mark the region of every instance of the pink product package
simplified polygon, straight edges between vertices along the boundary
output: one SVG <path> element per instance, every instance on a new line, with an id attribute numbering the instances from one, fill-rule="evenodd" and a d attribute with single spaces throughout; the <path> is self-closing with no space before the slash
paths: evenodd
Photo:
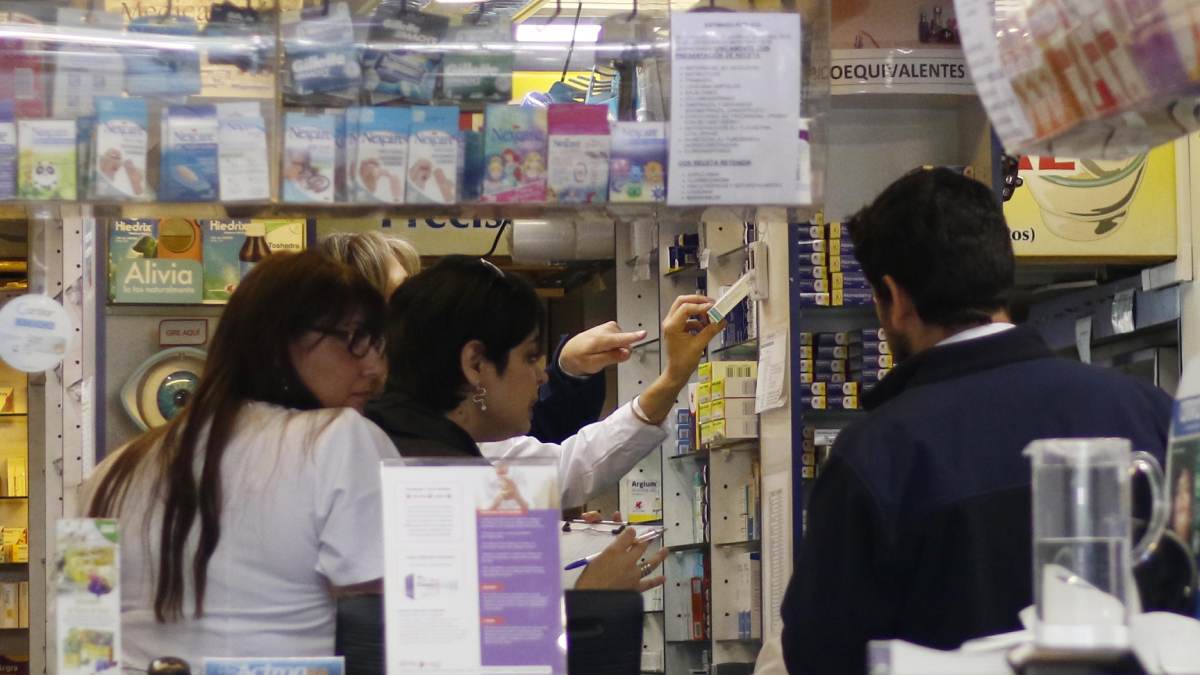
<path id="1" fill-rule="evenodd" d="M 548 180 L 547 201 L 562 203 L 588 203 L 607 201 L 610 145 L 607 106 L 580 104 L 554 104 L 548 108 Z"/>

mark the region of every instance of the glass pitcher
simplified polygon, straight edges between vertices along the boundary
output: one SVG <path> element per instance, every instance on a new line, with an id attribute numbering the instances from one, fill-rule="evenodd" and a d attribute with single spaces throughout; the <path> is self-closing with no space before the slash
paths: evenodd
<path id="1" fill-rule="evenodd" d="M 1130 440 L 1115 438 L 1092 439 L 1049 439 L 1034 441 L 1024 451 L 1032 460 L 1034 579 L 1038 620 L 1034 641 L 1045 647 L 1076 649 L 1124 649 L 1129 647 L 1129 618 L 1137 600 L 1132 565 L 1146 558 L 1164 531 L 1167 515 L 1161 466 L 1150 453 L 1132 452 Z M 1146 474 L 1151 488 L 1154 510 L 1145 536 L 1131 549 L 1132 525 L 1131 476 L 1139 471 Z"/>

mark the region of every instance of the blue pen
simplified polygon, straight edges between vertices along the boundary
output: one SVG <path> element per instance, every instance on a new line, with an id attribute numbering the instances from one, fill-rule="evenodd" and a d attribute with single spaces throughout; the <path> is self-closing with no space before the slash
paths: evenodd
<path id="1" fill-rule="evenodd" d="M 568 571 L 580 568 L 589 564 L 597 558 L 604 551 L 601 551 L 571 562 L 564 567 L 564 571 Z M 646 543 L 652 541 L 663 534 L 664 530 L 660 528 L 638 535 L 635 539 L 635 543 Z"/>

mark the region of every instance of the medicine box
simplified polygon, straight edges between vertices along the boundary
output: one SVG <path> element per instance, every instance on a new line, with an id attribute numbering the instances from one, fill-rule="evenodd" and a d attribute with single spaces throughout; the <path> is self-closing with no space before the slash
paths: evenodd
<path id="1" fill-rule="evenodd" d="M 893 356 L 889 354 L 881 354 L 877 356 L 863 356 L 863 369 L 868 370 L 876 368 L 883 369 L 889 369 L 894 366 Z"/>
<path id="2" fill-rule="evenodd" d="M 710 361 L 699 365 L 699 379 L 701 384 L 707 382 L 711 383 L 728 378 L 757 378 L 757 361 Z"/>
<path id="3" fill-rule="evenodd" d="M 882 342 L 867 342 L 863 343 L 863 352 L 865 356 L 891 354 L 890 344 L 884 341 Z"/>
<path id="4" fill-rule="evenodd" d="M 848 368 L 846 359 L 800 359 L 798 363 L 801 373 L 808 372 L 820 373 L 824 372 L 835 373 L 846 373 Z"/>
<path id="5" fill-rule="evenodd" d="M 712 405 L 711 402 L 700 403 L 698 409 L 697 418 L 698 422 L 702 425 L 706 424 L 711 421 L 711 409 Z"/>
<path id="6" fill-rule="evenodd" d="M 831 291 L 831 284 L 829 280 L 823 279 L 798 279 L 793 282 L 792 288 L 796 291 L 803 293 L 823 294 Z"/>
<path id="7" fill-rule="evenodd" d="M 298 252 L 306 249 L 306 238 L 307 222 L 302 219 L 268 219 L 263 221 L 266 242 L 272 253 L 281 252 Z"/>
<path id="8" fill-rule="evenodd" d="M 715 401 L 711 403 L 710 420 L 735 419 L 755 416 L 755 398 L 728 398 Z"/>
<path id="9" fill-rule="evenodd" d="M 206 220 L 201 222 L 202 231 L 204 276 L 203 300 L 207 303 L 223 303 L 228 301 L 241 279 L 241 263 L 239 256 L 245 241 L 246 220 Z"/>
<path id="10" fill-rule="evenodd" d="M 831 293 L 796 293 L 797 304 L 801 306 L 831 306 Z"/>
<path id="11" fill-rule="evenodd" d="M 696 396 L 697 404 L 700 405 L 707 403 L 711 400 L 712 384 L 711 382 L 703 382 L 698 386 Z"/>
<path id="12" fill-rule="evenodd" d="M 827 254 L 823 251 L 819 252 L 803 251 L 798 252 L 797 261 L 800 266 L 826 266 L 828 261 Z"/>
<path id="13" fill-rule="evenodd" d="M 798 279 L 828 279 L 829 271 L 827 266 L 823 263 L 819 265 L 802 264 L 798 266 L 795 272 Z"/>
<path id="14" fill-rule="evenodd" d="M 833 290 L 861 291 L 870 292 L 871 288 L 869 281 L 862 274 L 842 272 L 831 272 L 830 285 Z"/>
<path id="15" fill-rule="evenodd" d="M 851 332 L 837 332 L 835 333 L 822 333 L 816 334 L 816 344 L 820 346 L 841 346 L 862 343 L 862 334 Z"/>
<path id="16" fill-rule="evenodd" d="M 702 426 L 701 437 L 704 445 L 708 445 L 725 441 L 751 439 L 758 438 L 758 420 L 755 416 L 748 418 L 736 418 L 711 421 Z"/>
<path id="17" fill-rule="evenodd" d="M 757 379 L 753 377 L 730 377 L 712 383 L 711 392 L 711 400 L 720 400 L 728 398 L 753 398 L 756 392 Z"/>

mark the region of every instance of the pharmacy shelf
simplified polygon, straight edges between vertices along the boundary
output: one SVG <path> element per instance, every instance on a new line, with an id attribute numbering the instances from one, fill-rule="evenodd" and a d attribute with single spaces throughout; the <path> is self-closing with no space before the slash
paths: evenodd
<path id="1" fill-rule="evenodd" d="M 697 264 L 691 264 L 664 272 L 662 275 L 665 278 L 697 278 L 704 275 L 704 270 Z"/>
<path id="2" fill-rule="evenodd" d="M 0 496 L 0 501 L 5 501 L 9 500 L 16 501 L 20 501 L 27 500 L 29 496 Z"/>
<path id="3" fill-rule="evenodd" d="M 720 441 L 703 446 L 709 453 L 723 451 L 731 452 L 740 451 L 756 451 L 759 445 L 760 439 L 756 437 L 747 439 L 736 439 Z"/>
<path id="4" fill-rule="evenodd" d="M 630 350 L 636 351 L 643 350 L 656 351 L 661 340 L 660 338 L 653 338 L 655 339 L 646 340 L 633 346 Z"/>
<path id="5" fill-rule="evenodd" d="M 699 450 L 682 454 L 671 455 L 667 456 L 667 460 L 684 460 L 688 459 L 700 461 L 701 460 L 707 460 L 709 457 L 709 453 L 707 449 L 701 449 Z"/>
<path id="6" fill-rule="evenodd" d="M 704 550 L 710 548 L 710 542 L 696 542 L 698 543 L 682 544 L 683 545 L 668 546 L 667 550 L 672 553 L 679 552 L 700 550 Z"/>
<path id="7" fill-rule="evenodd" d="M 750 249 L 748 244 L 743 245 L 711 256 L 711 257 L 722 262 L 732 259 L 743 258 L 748 254 Z"/>
<path id="8" fill-rule="evenodd" d="M 715 543 L 714 546 L 718 548 L 736 548 L 741 547 L 753 549 L 758 549 L 761 545 L 761 540 L 757 539 L 750 540 L 727 542 L 723 542 Z"/>
<path id="9" fill-rule="evenodd" d="M 757 356 L 759 343 L 757 338 L 753 338 L 748 340 L 714 349 L 710 351 L 710 356 L 732 357 L 737 356 Z"/>

